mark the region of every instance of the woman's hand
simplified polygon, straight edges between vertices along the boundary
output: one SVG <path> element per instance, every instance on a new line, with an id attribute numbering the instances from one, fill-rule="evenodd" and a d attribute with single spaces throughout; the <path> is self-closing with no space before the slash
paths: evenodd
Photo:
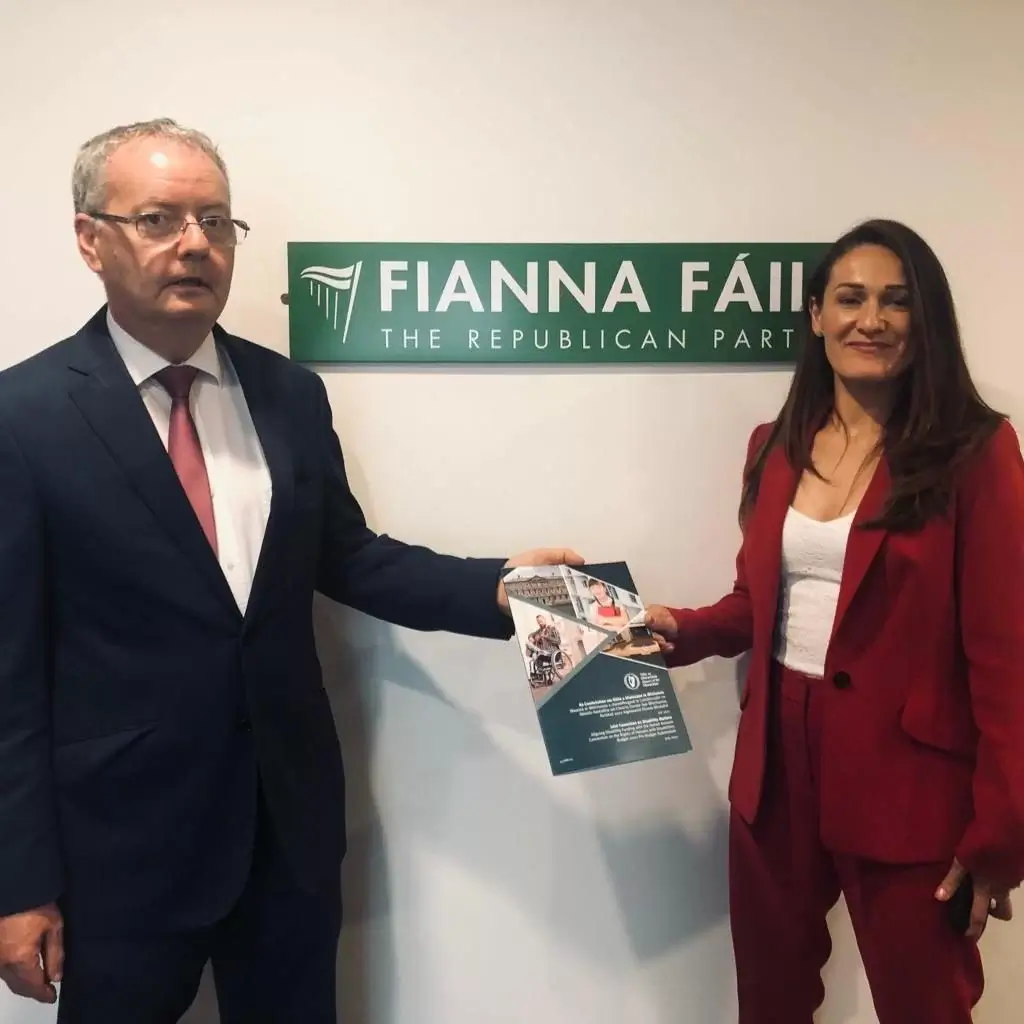
<path id="1" fill-rule="evenodd" d="M 1011 921 L 1013 914 L 1011 898 L 1007 889 L 998 887 L 982 879 L 973 878 L 974 894 L 969 927 L 965 937 L 975 941 L 979 939 L 984 931 L 989 916 L 1004 921 Z M 966 870 L 955 858 L 953 864 L 935 894 L 938 900 L 945 902 L 951 898 L 965 878 Z"/>
<path id="2" fill-rule="evenodd" d="M 647 626 L 651 629 L 655 639 L 662 653 L 668 653 L 674 650 L 674 641 L 678 634 L 678 628 L 674 617 L 667 607 L 660 605 L 648 605 L 645 620 Z"/>

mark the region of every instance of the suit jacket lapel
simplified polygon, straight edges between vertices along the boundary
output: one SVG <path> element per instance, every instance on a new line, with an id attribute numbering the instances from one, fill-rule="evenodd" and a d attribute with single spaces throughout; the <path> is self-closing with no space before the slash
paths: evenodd
<path id="1" fill-rule="evenodd" d="M 749 524 L 746 556 L 748 583 L 752 604 L 763 613 L 755 616 L 755 623 L 772 632 L 775 626 L 781 579 L 782 555 L 782 536 L 785 518 L 797 485 L 797 474 L 788 461 L 781 447 L 775 447 L 768 456 L 764 467 L 757 501 Z"/>
<path id="2" fill-rule="evenodd" d="M 752 602 L 761 612 L 754 620 L 765 628 L 774 629 L 781 582 L 783 532 L 785 520 L 799 480 L 779 446 L 769 454 L 763 473 L 760 491 L 750 526 L 746 553 L 748 581 Z M 862 524 L 880 515 L 889 491 L 890 477 L 887 461 L 882 457 L 855 515 L 847 546 L 835 618 L 832 633 L 834 637 L 888 532 L 877 528 L 864 530 Z"/>
<path id="3" fill-rule="evenodd" d="M 245 621 L 248 625 L 258 613 L 269 592 L 269 582 L 273 577 L 275 564 L 285 546 L 288 520 L 294 494 L 294 467 L 286 420 L 260 359 L 254 358 L 255 352 L 247 344 L 215 327 L 215 336 L 228 353 L 243 391 L 249 411 L 265 457 L 271 479 L 272 493 L 270 511 L 246 609 Z"/>
<path id="4" fill-rule="evenodd" d="M 847 546 L 836 613 L 831 635 L 835 636 L 850 605 L 887 535 L 887 531 L 881 528 L 863 529 L 862 524 L 880 515 L 888 496 L 891 479 L 887 461 L 883 455 L 876 468 L 854 517 Z"/>
<path id="5" fill-rule="evenodd" d="M 237 614 L 237 606 L 213 550 L 209 545 L 140 395 L 106 329 L 104 308 L 79 334 L 79 345 L 70 362 L 70 368 L 76 376 L 70 389 L 70 397 L 104 445 L 159 524 L 194 566 L 211 590 Z"/>

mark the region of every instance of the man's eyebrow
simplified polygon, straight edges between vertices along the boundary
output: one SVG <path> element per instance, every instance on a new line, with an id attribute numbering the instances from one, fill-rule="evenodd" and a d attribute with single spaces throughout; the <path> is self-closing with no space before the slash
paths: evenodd
<path id="1" fill-rule="evenodd" d="M 173 203 L 164 200 L 153 198 L 148 198 L 137 204 L 137 208 L 149 207 L 153 207 L 166 210 L 181 210 L 181 204 Z M 217 211 L 227 212 L 230 208 L 228 203 L 223 201 L 217 201 L 200 206 L 199 210 L 203 212 L 216 210 Z"/>

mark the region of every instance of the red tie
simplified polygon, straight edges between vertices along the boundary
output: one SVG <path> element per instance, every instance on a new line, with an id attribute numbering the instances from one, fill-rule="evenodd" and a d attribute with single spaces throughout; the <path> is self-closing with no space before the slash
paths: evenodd
<path id="1" fill-rule="evenodd" d="M 167 366 L 154 376 L 172 398 L 169 429 L 168 452 L 186 494 L 215 553 L 217 552 L 217 540 L 212 498 L 206 467 L 194 421 L 190 409 L 190 394 L 193 383 L 199 371 L 196 367 L 185 365 Z"/>

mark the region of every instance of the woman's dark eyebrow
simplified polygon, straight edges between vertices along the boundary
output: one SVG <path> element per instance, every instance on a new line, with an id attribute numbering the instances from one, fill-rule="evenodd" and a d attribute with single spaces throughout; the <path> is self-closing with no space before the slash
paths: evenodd
<path id="1" fill-rule="evenodd" d="M 866 291 L 865 287 L 862 283 L 848 282 L 841 282 L 835 285 L 836 290 L 843 288 L 854 290 L 860 292 Z M 905 284 L 894 283 L 884 286 L 883 291 L 892 291 L 907 290 L 908 286 Z"/>

